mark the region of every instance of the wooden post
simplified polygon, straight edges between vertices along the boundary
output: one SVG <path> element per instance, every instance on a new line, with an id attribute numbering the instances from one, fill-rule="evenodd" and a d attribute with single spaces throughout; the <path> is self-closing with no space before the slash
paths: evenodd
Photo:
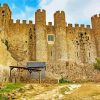
<path id="1" fill-rule="evenodd" d="M 30 82 L 32 79 L 32 74 L 31 76 L 32 70 L 28 70 L 30 74 Z"/>
<path id="2" fill-rule="evenodd" d="M 41 83 L 41 71 L 39 71 L 39 83 Z"/>
<path id="3" fill-rule="evenodd" d="M 10 82 L 12 82 L 12 77 L 11 72 L 13 68 L 11 66 L 10 69 Z"/>

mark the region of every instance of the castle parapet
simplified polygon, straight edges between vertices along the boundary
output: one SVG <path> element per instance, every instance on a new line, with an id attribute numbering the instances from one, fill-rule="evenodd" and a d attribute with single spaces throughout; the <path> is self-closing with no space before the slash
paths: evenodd
<path id="1" fill-rule="evenodd" d="M 57 27 L 66 27 L 65 15 L 64 11 L 56 11 L 54 14 L 54 26 Z"/>
<path id="2" fill-rule="evenodd" d="M 75 24 L 76 29 L 78 26 L 79 28 L 79 24 Z"/>
<path id="3" fill-rule="evenodd" d="M 100 14 L 97 14 L 93 16 L 92 15 L 91 19 L 100 18 Z"/>
<path id="4" fill-rule="evenodd" d="M 20 24 L 20 20 L 18 18 L 16 21 L 16 24 Z"/>
<path id="5" fill-rule="evenodd" d="M 83 23 L 82 25 L 81 23 L 80 27 L 83 28 L 85 28 Z"/>
<path id="6" fill-rule="evenodd" d="M 26 24 L 26 20 L 22 20 L 22 23 L 25 24 Z"/>
<path id="7" fill-rule="evenodd" d="M 35 12 L 47 12 L 43 9 L 39 9 Z"/>
<path id="8" fill-rule="evenodd" d="M 86 28 L 90 29 L 90 25 L 86 25 Z"/>
<path id="9" fill-rule="evenodd" d="M 8 7 L 8 5 L 9 4 L 5 3 L 4 2 L 3 7 Z"/>
<path id="10" fill-rule="evenodd" d="M 56 11 L 55 14 L 65 14 L 65 12 L 63 11 Z"/>
<path id="11" fill-rule="evenodd" d="M 52 26 L 52 22 L 48 22 L 48 26 Z"/>
<path id="12" fill-rule="evenodd" d="M 84 24 L 80 24 L 79 26 L 79 24 L 75 24 L 75 27 L 73 27 L 73 26 L 70 22 L 67 26 L 67 28 L 79 28 L 90 29 L 90 25 L 86 25 L 86 27 Z"/>
<path id="13" fill-rule="evenodd" d="M 30 19 L 29 21 L 29 25 L 33 24 L 33 23 Z"/>
<path id="14" fill-rule="evenodd" d="M 71 22 L 69 25 L 68 23 L 68 28 L 71 28 L 72 26 Z"/>
<path id="15" fill-rule="evenodd" d="M 46 24 L 46 11 L 44 9 L 40 10 L 42 9 L 38 9 L 35 13 L 35 23 L 37 27 L 37 25 L 40 26 L 45 26 Z"/>

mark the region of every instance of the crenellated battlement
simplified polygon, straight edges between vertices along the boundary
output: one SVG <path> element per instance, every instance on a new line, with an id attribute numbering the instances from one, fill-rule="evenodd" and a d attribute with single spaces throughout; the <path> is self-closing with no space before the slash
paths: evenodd
<path id="1" fill-rule="evenodd" d="M 65 15 L 64 11 L 56 11 L 54 14 L 54 26 L 57 27 L 66 27 Z"/>
<path id="2" fill-rule="evenodd" d="M 28 22 L 28 24 L 26 20 L 22 20 L 22 22 L 18 19 L 14 22 L 13 18 L 12 20 L 11 18 L 9 22 L 11 23 L 9 24 L 13 24 L 24 25 L 33 25 L 33 23 L 30 19 Z"/>
<path id="3" fill-rule="evenodd" d="M 55 14 L 58 14 L 61 15 L 66 13 L 63 11 L 59 11 L 61 10 L 57 11 L 56 10 Z"/>
<path id="4" fill-rule="evenodd" d="M 78 26 L 79 28 L 79 24 L 75 24 L 76 29 Z"/>
<path id="5" fill-rule="evenodd" d="M 43 9 L 39 9 L 35 12 L 38 13 L 44 13 L 47 12 Z"/>
<path id="6" fill-rule="evenodd" d="M 100 14 L 97 14 L 93 16 L 92 15 L 91 19 L 100 18 Z"/>
<path id="7" fill-rule="evenodd" d="M 54 14 L 54 15 L 56 18 L 57 19 L 61 18 L 59 19 L 65 19 L 65 12 L 63 11 L 56 11 Z"/>
<path id="8" fill-rule="evenodd" d="M 80 24 L 78 24 L 72 25 L 70 22 L 67 26 L 67 28 L 83 28 L 90 29 L 90 25 L 86 25 L 86 26 L 83 24 L 78 25 Z"/>
<path id="9" fill-rule="evenodd" d="M 26 24 L 26 20 L 22 20 L 22 23 L 25 24 Z"/>
<path id="10" fill-rule="evenodd" d="M 34 23 L 30 20 L 29 19 L 29 24 L 33 24 Z"/>
<path id="11" fill-rule="evenodd" d="M 0 7 L 9 7 L 7 3 L 4 3 L 3 6 L 0 2 Z"/>
<path id="12" fill-rule="evenodd" d="M 4 2 L 3 7 L 8 7 L 8 5 L 9 4 L 5 3 Z"/>
<path id="13" fill-rule="evenodd" d="M 46 11 L 43 9 L 38 9 L 35 13 L 35 24 L 39 26 L 43 25 L 44 27 L 46 24 Z"/>
<path id="14" fill-rule="evenodd" d="M 18 18 L 16 21 L 16 24 L 20 24 L 20 20 Z"/>
<path id="15" fill-rule="evenodd" d="M 68 25 L 68 28 L 71 28 L 72 26 L 72 24 L 70 22 Z"/>
<path id="16" fill-rule="evenodd" d="M 52 26 L 52 22 L 48 22 L 48 26 Z"/>
<path id="17" fill-rule="evenodd" d="M 84 24 L 81 24 L 80 27 L 83 28 L 84 28 Z"/>

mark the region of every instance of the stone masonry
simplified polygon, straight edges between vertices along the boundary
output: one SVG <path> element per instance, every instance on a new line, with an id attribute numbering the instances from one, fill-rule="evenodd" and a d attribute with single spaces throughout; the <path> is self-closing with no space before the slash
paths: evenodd
<path id="1" fill-rule="evenodd" d="M 95 63 L 95 58 L 100 57 L 100 13 L 99 15 L 95 15 L 91 17 L 92 29 L 88 24 L 85 28 L 84 24 L 78 25 L 80 24 L 75 24 L 74 26 L 71 24 L 66 24 L 66 17 L 64 11 L 56 11 L 54 14 L 54 25 L 52 25 L 52 22 L 48 22 L 48 26 L 46 23 L 46 12 L 47 11 L 38 9 L 35 13 L 35 24 L 33 24 L 31 20 L 27 24 L 25 19 L 24 21 L 23 19 L 22 24 L 18 18 L 15 23 L 11 17 L 11 11 L 8 5 L 7 4 L 3 4 L 0 8 L 0 58 L 2 59 L 0 62 L 1 65 L 5 66 L 14 65 L 12 64 L 19 65 L 25 65 L 27 61 L 42 61 L 47 62 L 47 64 L 46 75 L 50 77 L 50 78 L 54 78 L 59 79 L 63 74 L 63 77 L 70 81 L 83 81 L 81 80 L 88 81 L 88 80 L 95 81 L 100 81 L 100 72 L 94 69 L 93 64 L 94 61 Z"/>
<path id="2" fill-rule="evenodd" d="M 83 63 L 90 63 L 94 62 L 96 57 L 100 57 L 100 27 L 100 14 L 98 15 L 93 16 L 91 19 L 92 24 L 92 28 L 91 29 L 89 24 L 85 28 L 84 24 L 79 25 L 75 23 L 75 27 L 71 26 L 73 25 L 71 24 L 66 25 L 66 21 L 65 19 L 66 17 L 64 11 L 56 11 L 56 13 L 54 15 L 54 25 L 52 25 L 52 22 L 49 22 L 47 26 L 46 23 L 46 11 L 44 10 L 40 10 L 40 9 L 35 12 L 35 24 L 32 23 L 32 21 L 29 21 L 29 23 L 26 23 L 26 20 L 23 20 L 21 24 L 19 19 L 18 18 L 14 24 L 12 17 L 11 19 L 11 11 L 8 5 L 6 4 L 2 4 L 4 5 L 0 7 L 0 38 L 2 41 L 7 43 L 7 49 L 11 54 L 13 58 L 19 62 L 22 61 L 29 61 L 27 60 L 36 61 L 43 61 L 47 62 L 60 61 L 73 61 Z M 49 35 L 52 35 L 54 39 L 54 40 L 48 41 Z"/>

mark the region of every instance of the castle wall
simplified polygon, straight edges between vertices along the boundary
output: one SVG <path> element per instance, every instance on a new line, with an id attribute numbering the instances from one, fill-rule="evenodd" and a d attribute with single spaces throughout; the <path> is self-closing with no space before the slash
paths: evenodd
<path id="1" fill-rule="evenodd" d="M 15 59 L 19 60 L 17 61 L 30 60 L 35 60 L 35 50 L 36 52 L 35 47 L 35 41 L 34 36 L 35 34 L 34 30 L 34 26 L 30 20 L 28 25 L 27 23 L 26 25 L 26 21 L 24 20 L 21 24 L 19 19 L 18 21 L 17 19 L 16 23 L 13 23 L 13 22 L 11 19 L 9 25 L 8 39 L 9 47 L 9 51 L 11 52 Z"/>
<path id="2" fill-rule="evenodd" d="M 86 28 L 83 24 L 80 26 L 77 24 L 76 23 L 74 28 L 72 25 L 73 24 L 68 24 L 67 29 L 66 27 L 67 33 L 67 37 L 66 42 L 67 40 L 68 55 L 68 60 L 70 61 L 74 61 L 82 63 L 86 63 L 86 62 L 90 63 L 95 61 L 96 53 L 94 38 L 92 38 L 93 34 L 92 35 L 92 31 L 89 25 L 88 24 Z M 82 38 L 81 36 L 82 34 Z"/>
<path id="3" fill-rule="evenodd" d="M 32 21 L 29 21 L 29 23 L 26 23 L 26 20 L 23 20 L 21 24 L 20 21 L 21 20 L 16 20 L 15 24 L 11 18 L 11 12 L 8 6 L 9 5 L 4 4 L 1 8 L 0 6 L 0 38 L 4 43 L 7 42 L 8 49 L 7 47 L 7 49 L 11 54 L 17 61 L 25 61 L 29 60 L 50 62 L 62 60 L 60 61 L 71 61 L 83 63 L 90 63 L 94 62 L 96 57 L 99 56 L 100 56 L 100 27 L 100 15 L 96 15 L 92 17 L 92 28 L 93 26 L 92 30 L 88 24 L 85 28 L 84 24 L 81 25 L 75 24 L 75 27 L 72 26 L 72 24 L 68 24 L 68 27 L 66 24 L 64 11 L 57 11 L 54 15 L 54 26 L 50 21 L 47 26 L 46 23 L 46 11 L 44 10 L 37 10 L 35 14 L 35 24 L 32 24 Z M 48 35 L 49 35 L 52 34 L 54 35 L 54 41 L 51 43 L 48 42 Z M 5 12 L 6 10 L 6 14 Z"/>

